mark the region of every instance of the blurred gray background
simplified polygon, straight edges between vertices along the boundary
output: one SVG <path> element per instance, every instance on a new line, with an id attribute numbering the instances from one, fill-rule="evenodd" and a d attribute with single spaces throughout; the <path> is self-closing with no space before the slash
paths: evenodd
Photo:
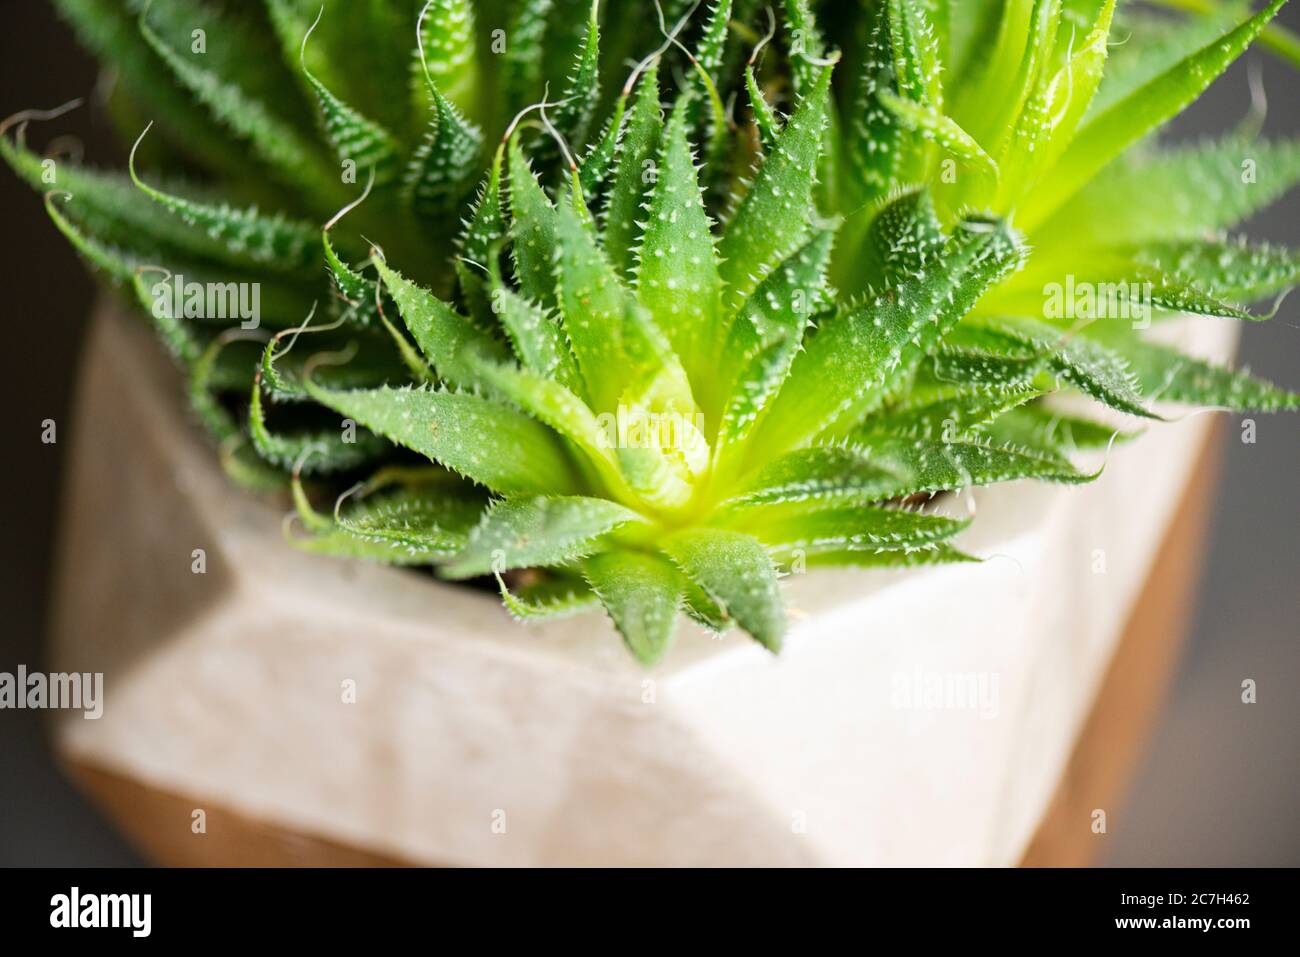
<path id="1" fill-rule="evenodd" d="M 1257 444 L 1242 445 L 1235 426 L 1222 430 L 1224 467 L 1192 629 L 1172 692 L 1125 804 L 1111 814 L 1102 863 L 1112 865 L 1300 865 L 1300 714 L 1300 582 L 1300 498 L 1300 415 L 1257 417 Z M 43 446 L 37 439 L 42 418 L 66 418 L 82 327 L 94 294 L 93 283 L 46 217 L 39 201 L 5 169 L 0 171 L 0 277 L 6 418 L 12 424 L 0 471 L 5 503 L 0 561 L 3 619 L 0 629 L 0 671 L 40 666 L 53 526 L 65 445 Z M 144 863 L 57 771 L 48 752 L 38 714 L 0 710 L 0 865 L 127 865 Z M 96 70 L 43 0 L 0 0 L 0 117 L 28 107 L 49 107 L 92 92 Z M 1300 388 L 1300 301 L 1299 294 L 1286 303 L 1276 320 L 1247 327 L 1241 357 L 1255 372 Z M 1243 118 L 1249 103 L 1246 67 L 1241 62 L 1166 134 L 1178 140 L 1226 129 Z M 1268 134 L 1300 135 L 1300 76 L 1262 52 L 1251 53 L 1269 92 Z M 122 151 L 111 141 L 105 120 L 94 108 L 80 111 L 60 128 L 77 131 L 95 162 L 122 166 Z M 1254 221 L 1249 230 L 1256 237 L 1300 245 L 1300 190 Z M 1258 681 L 1258 704 L 1240 704 L 1240 683 L 1248 677 Z M 1300 5 L 1291 4 L 1280 21 L 1300 30 Z"/>

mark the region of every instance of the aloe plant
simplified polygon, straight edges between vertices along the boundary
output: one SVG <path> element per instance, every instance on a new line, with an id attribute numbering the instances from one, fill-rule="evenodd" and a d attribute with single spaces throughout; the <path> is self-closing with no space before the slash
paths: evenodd
<path id="1" fill-rule="evenodd" d="M 1152 319 L 1188 314 L 1255 320 L 1249 304 L 1295 284 L 1297 254 L 1224 233 L 1300 180 L 1300 142 L 1260 140 L 1250 122 L 1218 142 L 1163 148 L 1152 137 L 1260 37 L 1285 56 L 1291 36 L 1269 24 L 1283 3 L 1177 3 L 1195 15 L 1166 22 L 1108 0 L 785 0 L 775 12 L 751 0 L 665 1 L 650 41 L 646 6 L 630 17 L 591 0 L 271 0 L 247 3 L 58 0 L 58 7 L 116 76 L 108 107 L 134 144 L 126 177 L 39 156 L 25 144 L 32 111 L 6 122 L 0 153 L 45 195 L 50 217 L 87 260 L 137 297 L 189 377 L 191 401 L 239 480 L 290 487 L 300 525 L 290 538 L 305 549 L 396 564 L 433 566 L 453 580 L 494 575 L 508 609 L 527 620 L 603 606 L 638 660 L 653 664 L 669 646 L 680 611 L 719 632 L 734 624 L 774 651 L 787 628 L 779 579 L 789 568 L 902 566 L 977 560 L 952 544 L 967 522 L 923 508 L 938 493 L 1022 478 L 1074 484 L 1096 478 L 1071 458 L 1128 433 L 1056 407 L 1056 394 L 1075 391 L 1130 417 L 1157 420 L 1156 400 L 1251 410 L 1296 408 L 1300 396 L 1239 371 L 1212 366 L 1145 337 Z M 256 286 L 260 313 L 242 326 L 168 291 Z"/>

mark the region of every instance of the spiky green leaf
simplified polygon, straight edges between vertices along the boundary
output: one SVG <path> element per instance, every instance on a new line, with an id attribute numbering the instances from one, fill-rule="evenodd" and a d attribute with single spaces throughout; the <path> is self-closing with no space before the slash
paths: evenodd
<path id="1" fill-rule="evenodd" d="M 443 380 L 454 386 L 470 386 L 476 383 L 475 375 L 468 361 L 470 353 L 502 361 L 507 355 L 501 343 L 485 334 L 451 306 L 409 280 L 377 257 L 375 264 L 387 290 L 397 305 L 403 320 L 423 352 Z"/>
<path id="2" fill-rule="evenodd" d="M 587 559 L 583 566 L 585 578 L 602 603 L 628 647 L 642 664 L 653 665 L 663 658 L 671 642 L 683 586 L 681 574 L 663 558 L 649 553 L 626 551 L 610 551 Z"/>
<path id="3" fill-rule="evenodd" d="M 1126 148 L 1182 110 L 1193 100 L 1244 51 L 1287 0 L 1272 0 L 1264 9 L 1086 123 L 1054 169 L 1050 179 L 1034 189 L 1020 206 L 1020 216 L 1028 229 L 1041 222 L 1061 203 L 1072 196 Z"/>
<path id="4" fill-rule="evenodd" d="M 765 278 L 802 245 L 807 223 L 813 214 L 812 194 L 827 108 L 830 68 L 823 68 L 819 79 L 800 102 L 759 171 L 744 199 L 726 225 L 717 250 L 721 258 L 720 275 L 727 288 L 724 301 L 731 313 L 737 310 Z"/>
<path id="5" fill-rule="evenodd" d="M 881 388 L 903 359 L 906 349 L 928 351 L 974 304 L 985 291 L 1017 265 L 1021 252 L 1016 237 L 1004 225 L 971 220 L 961 226 L 945 248 L 945 256 L 931 262 L 930 267 L 865 305 L 825 321 L 796 360 L 789 379 L 762 428 L 760 441 L 765 439 L 770 447 L 788 448 L 803 444 L 841 419 L 858 405 L 864 395 Z"/>
<path id="6" fill-rule="evenodd" d="M 685 575 L 741 627 L 770 651 L 778 651 L 787 628 L 775 567 L 764 546 L 753 536 L 734 531 L 701 527 L 679 531 L 666 538 L 662 544 L 664 550 Z"/>
<path id="7" fill-rule="evenodd" d="M 580 490 L 572 465 L 556 434 L 533 419 L 509 407 L 474 395 L 411 389 L 326 390 L 308 380 L 304 385 L 317 401 L 394 442 L 498 493 L 568 493 Z"/>
<path id="8" fill-rule="evenodd" d="M 487 511 L 478 525 L 470 532 L 465 547 L 441 570 L 450 578 L 467 578 L 516 568 L 566 564 L 591 554 L 602 536 L 640 518 L 637 514 L 608 500 L 581 496 L 539 496 L 502 500 Z"/>

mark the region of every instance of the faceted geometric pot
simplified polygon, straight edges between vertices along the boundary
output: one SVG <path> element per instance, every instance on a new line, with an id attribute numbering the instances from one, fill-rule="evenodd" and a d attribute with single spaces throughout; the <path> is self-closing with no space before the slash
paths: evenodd
<path id="1" fill-rule="evenodd" d="M 452 865 L 996 865 L 1079 862 L 1102 840 L 1095 812 L 1120 813 L 1116 787 L 1152 712 L 1177 633 L 1180 596 L 1194 573 L 1196 510 L 1186 503 L 1213 417 L 1202 415 L 1151 428 L 1139 442 L 1114 447 L 1101 480 L 1081 488 L 1011 484 L 950 499 L 948 510 L 979 510 L 963 546 L 989 559 L 982 564 L 895 572 L 817 572 L 785 580 L 795 623 L 779 659 L 741 635 L 715 639 L 685 623 L 666 662 L 649 673 L 636 665 L 598 614 L 529 628 L 510 621 L 494 596 L 407 571 L 307 555 L 283 541 L 284 505 L 234 488 L 185 411 L 177 377 L 142 322 L 106 306 L 95 321 L 80 382 L 54 599 L 54 670 L 105 673 L 104 717 L 56 716 L 55 745 L 76 776 L 153 858 L 169 863 L 404 862 Z M 1218 360 L 1230 357 L 1233 328 L 1202 320 L 1178 329 L 1185 347 Z M 1149 671 L 1137 690 L 1116 690 L 1116 651 Z M 1177 544 L 1149 574 L 1171 527 Z M 195 574 L 195 549 L 203 549 L 207 569 Z"/>

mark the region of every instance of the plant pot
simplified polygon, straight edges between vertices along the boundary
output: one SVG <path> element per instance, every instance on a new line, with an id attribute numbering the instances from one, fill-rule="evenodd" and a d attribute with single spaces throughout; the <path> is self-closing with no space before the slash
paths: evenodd
<path id="1" fill-rule="evenodd" d="M 1042 827 L 1128 621 L 1153 599 L 1147 577 L 1208 437 L 1210 415 L 1153 427 L 1141 441 L 1113 449 L 1103 478 L 1083 488 L 1014 484 L 974 493 L 979 518 L 962 543 L 985 563 L 898 572 L 819 572 L 786 579 L 794 626 L 779 659 L 740 634 L 715 639 L 685 622 L 665 663 L 650 673 L 636 665 L 598 614 L 527 628 L 511 621 L 494 596 L 409 571 L 345 562 L 296 551 L 281 536 L 282 505 L 233 488 L 182 406 L 177 377 L 140 321 L 106 306 L 94 322 L 81 376 L 64 510 L 53 621 L 54 671 L 104 672 L 105 706 L 99 721 L 60 713 L 55 730 L 56 748 L 89 787 L 161 859 L 174 863 L 388 860 L 451 865 L 1006 865 L 1020 862 Z M 1179 326 L 1180 343 L 1193 352 L 1225 360 L 1236 341 L 1233 327 L 1204 320 Z M 1060 825 L 1084 843 L 1095 833 L 1090 807 Z M 1168 646 L 1179 626 L 1163 612 L 1144 639 Z M 1109 743 L 1121 752 L 1142 721 Z M 202 548 L 207 571 L 194 573 L 194 550 Z"/>

